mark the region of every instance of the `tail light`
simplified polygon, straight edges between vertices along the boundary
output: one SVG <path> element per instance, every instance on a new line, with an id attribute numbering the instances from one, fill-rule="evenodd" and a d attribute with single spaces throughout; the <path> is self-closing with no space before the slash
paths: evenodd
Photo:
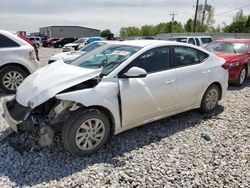
<path id="1" fill-rule="evenodd" d="M 227 70 L 229 68 L 229 64 L 227 62 L 223 64 L 222 67 Z"/>
<path id="2" fill-rule="evenodd" d="M 35 50 L 34 52 L 33 50 L 29 52 L 29 59 L 31 60 L 35 60 L 36 58 Z"/>

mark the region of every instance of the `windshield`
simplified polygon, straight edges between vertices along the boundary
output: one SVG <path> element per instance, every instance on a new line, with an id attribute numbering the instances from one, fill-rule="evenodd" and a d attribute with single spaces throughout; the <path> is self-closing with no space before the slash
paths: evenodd
<path id="1" fill-rule="evenodd" d="M 84 38 L 81 38 L 72 43 L 78 43 L 76 44 L 83 43 L 88 39 Z"/>
<path id="2" fill-rule="evenodd" d="M 244 53 L 246 48 L 246 44 L 245 43 L 233 42 L 214 42 L 216 43 L 212 43 L 207 46 L 206 49 L 210 51 L 216 52 L 233 53 Z"/>
<path id="3" fill-rule="evenodd" d="M 123 62 L 133 55 L 135 53 L 141 49 L 141 47 L 131 46 L 127 45 L 113 44 L 109 44 L 111 45 L 106 45 L 99 48 L 95 50 L 80 57 L 71 63 L 71 65 L 87 68 L 97 69 L 102 67 L 102 75 L 106 76 L 107 75 L 111 72 Z"/>
<path id="4" fill-rule="evenodd" d="M 79 51 L 82 51 L 87 53 L 102 46 L 106 45 L 108 43 L 100 42 L 95 42 L 97 43 L 92 43 L 88 45 L 81 48 L 80 49 Z"/>

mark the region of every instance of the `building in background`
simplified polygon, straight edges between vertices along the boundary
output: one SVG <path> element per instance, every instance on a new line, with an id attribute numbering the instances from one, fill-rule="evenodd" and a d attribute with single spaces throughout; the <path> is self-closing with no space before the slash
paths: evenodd
<path id="1" fill-rule="evenodd" d="M 44 27 L 39 29 L 40 36 L 45 36 L 49 38 L 56 37 L 76 37 L 78 38 L 83 37 L 87 37 L 100 36 L 100 30 L 91 28 L 84 27 L 78 26 L 47 26 L 49 27 Z"/>

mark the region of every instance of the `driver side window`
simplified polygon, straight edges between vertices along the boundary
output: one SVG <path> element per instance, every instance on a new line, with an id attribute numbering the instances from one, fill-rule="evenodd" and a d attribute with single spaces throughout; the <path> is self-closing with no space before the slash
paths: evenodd
<path id="1" fill-rule="evenodd" d="M 138 67 L 143 69 L 147 71 L 147 73 L 150 73 L 162 71 L 167 69 L 170 68 L 170 51 L 168 47 L 160 47 L 158 48 L 152 49 L 146 52 L 140 56 L 128 65 L 125 69 L 125 71 L 127 71 L 132 67 Z"/>

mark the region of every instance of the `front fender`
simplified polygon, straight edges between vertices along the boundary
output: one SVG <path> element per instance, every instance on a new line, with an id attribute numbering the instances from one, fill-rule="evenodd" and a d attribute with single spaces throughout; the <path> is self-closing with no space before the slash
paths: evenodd
<path id="1" fill-rule="evenodd" d="M 66 93 L 62 93 L 57 95 L 56 96 L 57 99 L 71 101 L 79 103 L 86 107 L 96 106 L 100 106 L 105 108 L 111 112 L 114 118 L 115 122 L 115 130 L 117 130 L 121 128 L 121 124 L 120 120 L 119 109 L 118 97 L 117 96 L 119 91 L 118 88 L 118 83 L 116 82 L 112 82 L 104 83 L 100 82 L 96 87 L 92 88 L 75 91 Z"/>

